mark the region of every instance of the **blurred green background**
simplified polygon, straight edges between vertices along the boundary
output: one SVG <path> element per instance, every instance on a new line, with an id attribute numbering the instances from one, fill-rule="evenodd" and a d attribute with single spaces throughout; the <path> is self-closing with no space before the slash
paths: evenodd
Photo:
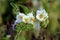
<path id="1" fill-rule="evenodd" d="M 45 8 L 49 16 L 49 23 L 47 28 L 43 30 L 45 31 L 44 32 L 45 40 L 52 40 L 50 39 L 56 40 L 60 40 L 59 37 L 60 39 L 60 0 L 40 0 L 40 2 L 44 8 L 44 10 Z M 13 7 L 9 4 L 12 2 L 16 3 L 14 4 L 19 4 L 17 3 L 27 6 L 28 8 L 32 8 L 33 7 L 32 2 L 32 0 L 0 0 L 0 40 L 4 40 L 2 39 L 7 36 L 4 36 L 8 34 L 6 33 L 10 31 L 8 31 L 13 23 L 14 23 L 16 14 L 15 12 L 14 14 L 15 10 L 14 12 L 15 8 L 14 10 Z M 15 36 L 13 34 L 12 34 L 12 36 Z M 8 40 L 7 38 L 6 40 Z M 28 3 L 28 4 L 27 5 L 27 3 Z M 18 10 L 18 9 L 17 8 L 17 10 Z M 21 8 L 21 10 L 22 10 L 22 9 Z M 7 28 L 8 28 L 8 29 L 7 30 Z M 46 33 L 47 33 L 47 34 L 46 35 Z M 41 35 L 42 35 L 42 34 L 41 33 Z M 28 39 L 28 38 L 27 37 L 27 39 Z M 12 40 L 12 39 L 11 38 L 11 40 Z M 13 37 L 12 37 L 12 38 L 13 38 Z"/>

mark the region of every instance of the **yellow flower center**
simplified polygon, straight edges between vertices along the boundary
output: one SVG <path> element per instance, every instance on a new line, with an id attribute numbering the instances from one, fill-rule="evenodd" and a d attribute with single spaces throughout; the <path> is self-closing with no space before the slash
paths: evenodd
<path id="1" fill-rule="evenodd" d="M 21 20 L 23 17 L 24 16 L 20 16 Z"/>
<path id="2" fill-rule="evenodd" d="M 28 21 L 27 17 L 25 20 L 26 24 Z"/>
<path id="3" fill-rule="evenodd" d="M 35 19 L 36 18 L 32 18 L 30 19 L 34 21 Z"/>
<path id="4" fill-rule="evenodd" d="M 43 18 L 44 17 L 43 14 L 39 14 L 41 15 L 38 17 Z"/>

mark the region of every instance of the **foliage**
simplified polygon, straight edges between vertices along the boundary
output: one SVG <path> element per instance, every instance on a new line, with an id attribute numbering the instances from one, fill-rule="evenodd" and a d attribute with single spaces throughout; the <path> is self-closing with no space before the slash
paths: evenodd
<path id="1" fill-rule="evenodd" d="M 26 15 L 27 14 L 31 11 L 25 6 L 23 5 L 20 5 L 23 9 Z"/>
<path id="2" fill-rule="evenodd" d="M 42 22 L 41 23 L 42 28 L 46 28 L 49 22 L 48 18 L 46 21 Z"/>
<path id="3" fill-rule="evenodd" d="M 33 30 L 33 25 L 31 24 L 29 24 L 21 22 L 22 23 L 17 24 L 16 26 L 16 30 L 18 33 L 21 29 L 22 31 L 29 30 Z"/>

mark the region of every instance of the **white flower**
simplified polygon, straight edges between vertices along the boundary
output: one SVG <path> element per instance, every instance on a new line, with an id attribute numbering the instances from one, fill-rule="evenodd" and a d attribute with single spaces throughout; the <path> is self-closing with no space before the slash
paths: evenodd
<path id="1" fill-rule="evenodd" d="M 33 24 L 35 19 L 35 16 L 34 18 L 33 13 L 30 13 L 26 15 L 29 17 L 29 23 Z"/>
<path id="2" fill-rule="evenodd" d="M 24 23 L 28 23 L 29 21 L 29 17 L 28 16 L 24 16 L 23 19 L 23 20 Z"/>
<path id="3" fill-rule="evenodd" d="M 37 10 L 36 17 L 39 21 L 45 21 L 48 17 L 48 16 L 47 12 L 43 9 L 39 10 Z"/>
<path id="4" fill-rule="evenodd" d="M 28 23 L 33 24 L 35 19 L 35 18 L 32 13 L 31 13 L 27 14 L 27 15 L 23 17 L 23 21 L 26 23 Z"/>
<path id="5" fill-rule="evenodd" d="M 16 22 L 17 23 L 23 22 L 23 17 L 26 16 L 24 13 L 19 13 L 16 18 L 17 19 Z"/>

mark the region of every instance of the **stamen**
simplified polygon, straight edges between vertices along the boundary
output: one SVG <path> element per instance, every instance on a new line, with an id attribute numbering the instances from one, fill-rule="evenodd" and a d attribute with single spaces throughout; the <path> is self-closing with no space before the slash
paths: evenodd
<path id="1" fill-rule="evenodd" d="M 43 14 L 39 14 L 41 15 L 38 17 L 43 18 L 44 17 Z"/>
<path id="2" fill-rule="evenodd" d="M 21 20 L 23 17 L 24 16 L 20 16 Z"/>
<path id="3" fill-rule="evenodd" d="M 26 24 L 28 21 L 27 17 L 25 20 Z"/>
<path id="4" fill-rule="evenodd" d="M 36 18 L 32 18 L 30 19 L 34 21 L 35 19 Z"/>

